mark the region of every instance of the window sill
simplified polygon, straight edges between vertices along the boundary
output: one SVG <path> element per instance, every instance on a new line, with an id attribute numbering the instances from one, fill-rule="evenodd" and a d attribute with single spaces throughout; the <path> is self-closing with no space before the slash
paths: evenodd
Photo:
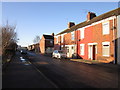
<path id="1" fill-rule="evenodd" d="M 110 57 L 110 55 L 102 55 L 105 57 Z"/>

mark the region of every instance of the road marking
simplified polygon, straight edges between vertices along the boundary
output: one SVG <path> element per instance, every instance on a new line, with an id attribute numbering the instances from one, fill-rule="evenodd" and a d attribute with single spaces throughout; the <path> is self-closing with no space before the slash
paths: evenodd
<path id="1" fill-rule="evenodd" d="M 58 86 L 45 76 L 36 66 L 29 61 L 28 61 L 40 74 L 50 83 L 56 88 L 58 88 Z"/>

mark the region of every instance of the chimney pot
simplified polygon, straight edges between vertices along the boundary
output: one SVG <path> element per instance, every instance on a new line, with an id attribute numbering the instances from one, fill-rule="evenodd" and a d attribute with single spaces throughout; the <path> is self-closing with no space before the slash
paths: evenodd
<path id="1" fill-rule="evenodd" d="M 68 28 L 70 28 L 76 24 L 73 22 L 69 22 L 68 24 Z"/>
<path id="2" fill-rule="evenodd" d="M 52 33 L 52 36 L 54 36 L 54 33 Z"/>
<path id="3" fill-rule="evenodd" d="M 88 12 L 87 17 L 87 21 L 89 21 L 95 17 L 96 17 L 96 14 L 92 12 Z"/>

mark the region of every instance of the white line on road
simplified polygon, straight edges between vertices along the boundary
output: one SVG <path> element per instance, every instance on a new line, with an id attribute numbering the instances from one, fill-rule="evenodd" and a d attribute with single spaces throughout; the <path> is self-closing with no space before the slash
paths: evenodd
<path id="1" fill-rule="evenodd" d="M 40 74 L 50 83 L 56 88 L 58 88 L 58 86 L 45 76 L 38 68 L 29 61 L 29 62 Z"/>

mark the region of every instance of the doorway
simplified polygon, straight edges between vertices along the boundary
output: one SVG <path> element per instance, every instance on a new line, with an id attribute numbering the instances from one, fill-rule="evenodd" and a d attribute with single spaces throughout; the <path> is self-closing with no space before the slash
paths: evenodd
<path id="1" fill-rule="evenodd" d="M 96 45 L 88 45 L 88 58 L 91 60 L 95 60 L 96 58 Z"/>

